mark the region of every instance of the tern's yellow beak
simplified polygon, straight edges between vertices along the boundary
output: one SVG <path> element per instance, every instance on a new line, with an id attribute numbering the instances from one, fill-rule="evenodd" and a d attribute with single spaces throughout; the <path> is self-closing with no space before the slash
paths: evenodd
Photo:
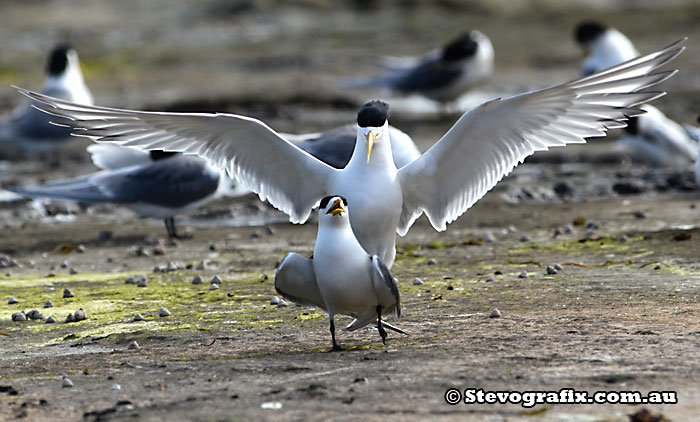
<path id="1" fill-rule="evenodd" d="M 378 133 L 372 132 L 374 131 L 370 131 L 365 135 L 367 140 L 368 145 L 367 150 L 367 163 L 369 163 L 372 149 L 377 137 L 378 137 Z"/>
<path id="2" fill-rule="evenodd" d="M 332 214 L 333 216 L 342 215 L 345 211 L 342 205 L 342 200 L 337 198 L 331 207 L 327 212 L 327 214 Z"/>

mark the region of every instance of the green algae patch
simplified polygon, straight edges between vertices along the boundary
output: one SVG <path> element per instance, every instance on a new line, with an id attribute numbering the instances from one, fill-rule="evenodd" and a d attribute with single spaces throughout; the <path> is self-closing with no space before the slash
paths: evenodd
<path id="1" fill-rule="evenodd" d="M 302 321 L 320 318 L 316 313 L 301 314 L 287 312 L 268 306 L 272 289 L 271 282 L 259 282 L 259 272 L 227 274 L 219 290 L 210 291 L 208 283 L 193 286 L 189 276 L 179 272 L 147 274 L 148 287 L 124 283 L 126 277 L 144 273 L 131 271 L 122 273 L 85 273 L 64 277 L 35 277 L 25 276 L 3 279 L 0 285 L 0 299 L 12 295 L 21 301 L 13 305 L 0 304 L 0 332 L 7 333 L 9 337 L 3 336 L 2 344 L 15 347 L 32 346 L 36 347 L 89 337 L 105 337 L 116 334 L 149 331 L 194 331 L 270 329 L 295 317 Z M 11 313 L 38 309 L 45 317 L 54 316 L 56 323 L 48 324 L 41 320 L 18 322 L 11 321 Z M 68 315 L 82 308 L 87 316 L 87 320 L 71 323 L 64 323 Z M 63 289 L 68 285 L 76 296 L 63 299 Z M 173 314 L 167 317 L 159 317 L 159 311 L 162 306 Z M 55 305 L 49 309 L 41 307 L 49 299 Z M 144 316 L 144 321 L 133 321 L 136 314 Z"/>
<path id="2" fill-rule="evenodd" d="M 534 250 L 539 250 L 578 253 L 593 253 L 597 252 L 601 253 L 622 252 L 630 250 L 632 246 L 631 244 L 637 243 L 643 241 L 643 236 L 628 239 L 624 242 L 614 237 L 608 237 L 596 239 L 564 240 L 545 244 L 539 243 L 531 243 L 509 249 L 507 253 L 528 253 Z"/>

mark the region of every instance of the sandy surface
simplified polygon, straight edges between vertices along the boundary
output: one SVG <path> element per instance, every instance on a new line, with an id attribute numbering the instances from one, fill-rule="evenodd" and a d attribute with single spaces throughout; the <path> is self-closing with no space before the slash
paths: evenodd
<path id="1" fill-rule="evenodd" d="M 311 252 L 316 230 L 314 222 L 298 227 L 252 196 L 214 202 L 177 220 L 193 238 L 168 244 L 162 222 L 138 220 L 121 207 L 11 201 L 0 203 L 0 253 L 8 254 L 19 265 L 1 269 L 0 292 L 0 388 L 0 413 L 0 420 L 358 420 L 583 421 L 627 421 L 642 405 L 447 405 L 443 397 L 447 388 L 496 390 L 677 391 L 679 404 L 645 406 L 672 421 L 693 421 L 700 409 L 700 287 L 697 192 L 690 168 L 653 169 L 613 154 L 610 140 L 534 156 L 442 234 L 435 232 L 423 217 L 400 242 L 394 273 L 399 279 L 404 316 L 396 323 L 411 335 L 393 334 L 383 347 L 375 330 L 338 334 L 347 351 L 331 354 L 326 316 L 302 307 L 272 307 L 274 268 L 287 251 Z M 271 2 L 201 2 L 194 8 L 172 2 L 29 2 L 1 2 L 0 109 L 7 110 L 19 100 L 8 84 L 38 87 L 42 76 L 37 64 L 55 39 L 67 34 L 79 49 L 89 84 L 100 104 L 151 109 L 231 111 L 263 118 L 276 129 L 295 132 L 326 129 L 353 120 L 358 106 L 374 92 L 347 92 L 335 87 L 335 77 L 373 73 L 372 54 L 409 54 L 427 49 L 464 28 L 478 27 L 492 38 L 498 56 L 495 79 L 475 92 L 475 98 L 516 92 L 574 78 L 581 55 L 570 38 L 571 26 L 581 17 L 601 16 L 630 35 L 643 52 L 689 35 L 688 51 L 673 64 L 683 71 L 663 87 L 670 93 L 657 104 L 680 122 L 692 122 L 698 110 L 697 6 L 682 5 L 663 10 L 641 1 L 628 11 L 608 5 L 584 11 L 578 2 L 496 2 L 463 6 L 385 6 L 362 11 L 356 8 L 376 2 L 333 4 L 310 1 L 287 7 Z M 48 168 L 36 159 L 0 162 L 0 186 L 71 176 L 93 171 L 80 140 L 62 151 L 63 167 Z M 392 122 L 411 133 L 424 150 L 454 121 L 454 116 L 413 112 L 417 106 L 436 107 L 417 99 L 388 98 L 395 106 Z M 11 313 L 34 308 L 57 318 L 58 324 L 11 322 Z M 63 324 L 67 314 L 83 307 L 89 319 L 74 324 Z M 149 286 L 125 285 L 125 278 L 144 274 Z M 216 274 L 223 279 L 220 290 L 209 291 L 209 281 Z M 153 268 L 170 264 L 177 270 L 153 273 Z M 61 388 L 62 375 L 71 378 L 74 388 Z M 560 264 L 558 274 L 547 274 L 546 266 Z M 159 307 L 170 309 L 172 316 L 158 317 Z M 205 280 L 200 286 L 190 282 L 197 273 Z M 76 24 L 74 8 L 79 6 L 81 20 Z M 76 295 L 63 299 L 66 286 Z M 12 294 L 20 303 L 6 304 Z M 488 318 L 494 308 L 502 317 Z M 141 349 L 127 348 L 134 339 Z M 145 320 L 132 322 L 138 312 Z M 50 299 L 55 307 L 41 308 Z"/>

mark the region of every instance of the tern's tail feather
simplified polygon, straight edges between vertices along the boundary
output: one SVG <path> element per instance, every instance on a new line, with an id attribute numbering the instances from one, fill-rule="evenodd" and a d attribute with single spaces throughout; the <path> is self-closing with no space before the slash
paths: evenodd
<path id="1" fill-rule="evenodd" d="M 20 195 L 33 198 L 40 198 L 75 201 L 82 202 L 95 202 L 108 201 L 113 200 L 109 196 L 88 178 L 83 178 L 70 181 L 24 188 L 9 188 L 7 189 Z"/>

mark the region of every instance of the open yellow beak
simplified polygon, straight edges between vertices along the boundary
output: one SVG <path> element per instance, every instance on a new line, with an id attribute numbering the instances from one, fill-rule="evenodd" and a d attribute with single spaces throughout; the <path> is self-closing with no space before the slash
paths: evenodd
<path id="1" fill-rule="evenodd" d="M 378 134 L 371 131 L 366 134 L 367 144 L 368 142 L 367 155 L 367 164 L 369 163 L 372 149 L 378 135 Z"/>
<path id="2" fill-rule="evenodd" d="M 342 200 L 338 199 L 337 198 L 331 207 L 327 212 L 327 214 L 331 214 L 334 216 L 341 215 L 345 212 L 342 206 Z"/>

